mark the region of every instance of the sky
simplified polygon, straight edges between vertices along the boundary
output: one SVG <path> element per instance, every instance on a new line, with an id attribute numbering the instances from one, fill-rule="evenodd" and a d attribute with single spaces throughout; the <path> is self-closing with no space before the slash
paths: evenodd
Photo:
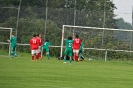
<path id="1" fill-rule="evenodd" d="M 117 18 L 123 18 L 125 22 L 131 23 L 132 25 L 132 14 L 133 4 L 133 0 L 112 0 L 115 5 L 117 8 L 114 12 L 114 13 L 118 15 Z"/>

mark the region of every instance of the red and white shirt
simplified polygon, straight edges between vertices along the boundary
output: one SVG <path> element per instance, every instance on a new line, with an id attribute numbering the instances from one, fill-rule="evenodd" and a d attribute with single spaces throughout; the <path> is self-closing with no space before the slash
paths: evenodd
<path id="1" fill-rule="evenodd" d="M 81 44 L 81 40 L 79 38 L 75 38 L 73 44 L 73 49 L 78 50 L 79 49 Z"/>
<path id="2" fill-rule="evenodd" d="M 31 50 L 35 50 L 39 48 L 38 47 L 37 38 L 34 37 L 30 39 L 30 46 Z"/>
<path id="3" fill-rule="evenodd" d="M 42 38 L 38 37 L 37 38 L 37 42 L 40 47 L 43 43 L 43 42 Z"/>

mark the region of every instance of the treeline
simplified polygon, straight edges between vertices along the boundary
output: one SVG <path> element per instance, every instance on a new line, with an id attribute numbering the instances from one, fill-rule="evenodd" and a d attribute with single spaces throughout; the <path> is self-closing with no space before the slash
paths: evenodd
<path id="1" fill-rule="evenodd" d="M 75 25 L 84 26 L 96 27 L 115 28 L 120 28 L 120 22 L 124 24 L 125 25 L 124 21 L 118 21 L 121 19 L 115 19 L 114 9 L 116 9 L 115 5 L 109 0 L 106 0 L 107 2 L 105 7 L 105 0 L 76 0 L 76 3 L 75 0 L 49 0 L 46 2 L 48 0 L 2 0 L 0 2 L 0 18 L 1 16 L 0 22 L 0 26 L 2 27 L 6 27 L 15 28 L 14 32 L 15 34 L 17 30 L 17 42 L 20 43 L 24 44 L 28 44 L 30 39 L 34 33 L 41 33 L 42 35 L 43 40 L 45 38 L 44 37 L 50 41 L 52 45 L 56 46 L 60 46 L 61 42 L 62 29 L 62 25 L 74 25 L 74 17 L 75 19 Z M 120 48 L 118 49 L 124 49 L 120 47 L 122 47 L 127 48 L 129 51 L 129 44 L 125 43 L 125 41 L 119 39 L 122 37 L 123 39 L 124 33 L 120 35 L 116 33 L 117 37 L 116 36 L 114 37 L 112 36 L 114 32 L 108 32 L 103 36 L 107 36 L 104 40 L 104 48 L 110 48 L 117 49 L 119 46 Z M 91 47 L 102 48 L 101 45 L 101 39 L 98 37 L 102 35 L 102 32 L 96 36 L 94 32 L 95 36 L 91 35 L 90 36 L 88 31 L 88 35 L 89 36 L 80 34 L 80 35 L 84 37 L 81 37 L 88 40 L 85 43 L 87 47 Z M 0 41 L 5 42 L 6 39 L 9 39 L 9 32 L 5 31 L 0 31 L 0 37 L 1 37 Z M 21 52 L 30 52 L 30 51 L 28 46 L 19 46 L 18 45 L 17 50 Z M 60 52 L 60 48 L 52 48 L 51 51 L 53 56 L 57 56 Z M 17 18 L 18 14 L 18 9 L 17 9 L 20 3 L 20 1 L 21 1 L 21 4 L 19 16 L 19 21 Z M 1 50 L 8 47 L 5 45 L 0 45 Z M 104 8 L 106 8 L 106 17 L 104 17 Z M 127 29 L 131 29 L 131 25 L 129 23 Z M 18 28 L 16 29 L 17 24 L 17 20 L 18 20 Z M 97 52 L 97 56 L 98 55 L 102 54 Z M 114 56 L 119 57 L 115 51 L 116 55 Z M 95 55 L 95 51 L 91 54 Z M 74 12 L 74 11 L 76 10 L 76 16 Z M 123 44 L 119 44 L 120 40 L 121 42 Z M 112 51 L 111 55 L 115 53 L 113 52 Z M 15 7 L 13 8 L 7 8 L 9 7 Z M 46 3 L 47 3 L 47 8 L 46 7 Z M 46 9 L 47 9 L 47 12 L 46 13 Z M 105 19 L 105 24 L 104 22 Z"/>

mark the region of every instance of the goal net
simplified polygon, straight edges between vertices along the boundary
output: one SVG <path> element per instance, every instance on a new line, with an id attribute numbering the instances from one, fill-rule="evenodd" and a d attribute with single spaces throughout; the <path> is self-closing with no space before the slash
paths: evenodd
<path id="1" fill-rule="evenodd" d="M 7 55 L 5 56 L 9 55 L 10 57 L 10 44 L 6 41 L 9 39 L 10 39 L 13 32 L 13 28 L 0 27 L 0 55 Z"/>
<path id="2" fill-rule="evenodd" d="M 82 39 L 82 42 L 83 40 L 85 46 L 84 47 L 85 51 L 84 54 L 87 60 L 88 59 L 92 57 L 95 58 L 105 58 L 105 60 L 110 57 L 114 55 L 113 54 L 109 52 L 133 52 L 133 30 L 120 29 L 104 28 L 91 27 L 79 26 L 63 25 L 62 32 L 63 34 L 64 32 L 64 38 L 68 38 L 66 37 L 71 36 L 74 34 L 72 33 L 77 34 L 78 34 L 80 39 Z M 63 56 L 64 48 L 64 43 L 62 38 L 61 43 L 61 49 L 60 56 Z"/>

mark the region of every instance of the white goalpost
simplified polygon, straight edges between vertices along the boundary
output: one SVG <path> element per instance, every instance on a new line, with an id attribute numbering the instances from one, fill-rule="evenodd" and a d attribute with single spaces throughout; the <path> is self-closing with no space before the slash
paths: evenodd
<path id="1" fill-rule="evenodd" d="M 13 32 L 13 28 L 0 27 L 1 36 L 3 35 L 1 34 L 6 35 L 2 33 L 4 32 L 5 31 L 9 31 L 9 35 L 6 36 L 9 37 L 10 35 L 10 39 Z M 6 42 L 4 41 L 6 40 L 2 40 L 1 39 L 0 44 L 8 44 L 9 46 L 9 50 L 7 51 L 9 51 L 8 55 L 10 56 L 10 50 L 11 44 Z M 4 39 L 4 38 L 3 37 L 3 39 Z M 3 31 L 3 32 L 2 32 L 2 31 Z"/>
<path id="2" fill-rule="evenodd" d="M 72 36 L 73 33 L 79 35 L 79 39 L 80 38 L 84 41 L 85 45 L 84 49 L 87 50 L 94 50 L 105 51 L 105 61 L 107 60 L 108 52 L 108 51 L 123 52 L 133 52 L 133 40 L 132 42 L 133 36 L 133 30 L 123 29 L 104 28 L 92 27 L 80 26 L 64 25 L 62 27 L 62 34 L 64 34 L 64 38 L 67 38 L 68 36 Z M 64 56 L 63 55 L 63 51 L 64 43 L 62 38 L 61 40 L 61 48 L 60 57 Z"/>

